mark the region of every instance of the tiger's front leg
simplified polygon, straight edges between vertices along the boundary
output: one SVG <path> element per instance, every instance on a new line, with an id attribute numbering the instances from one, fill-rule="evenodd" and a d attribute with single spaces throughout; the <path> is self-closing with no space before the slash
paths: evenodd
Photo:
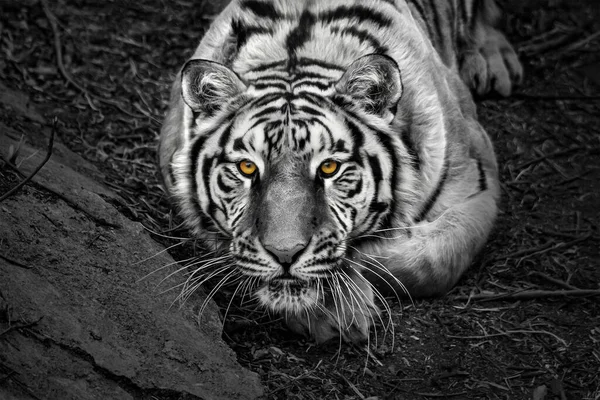
<path id="1" fill-rule="evenodd" d="M 469 87 L 479 95 L 484 95 L 490 92 L 495 92 L 505 97 L 510 95 L 514 86 L 522 81 L 523 73 L 523 68 L 515 51 L 502 32 L 490 27 L 486 27 L 485 39 L 481 45 L 476 48 L 466 52 L 462 56 L 462 63 L 460 67 L 460 73 L 463 80 Z"/>
<path id="2" fill-rule="evenodd" d="M 505 97 L 510 95 L 515 85 L 521 84 L 523 76 L 523 68 L 513 47 L 506 37 L 497 27 L 501 13 L 494 0 L 480 0 L 480 6 L 473 25 L 473 30 L 463 41 L 470 43 L 459 55 L 460 65 L 460 76 L 470 89 L 481 96 L 493 92 Z"/>

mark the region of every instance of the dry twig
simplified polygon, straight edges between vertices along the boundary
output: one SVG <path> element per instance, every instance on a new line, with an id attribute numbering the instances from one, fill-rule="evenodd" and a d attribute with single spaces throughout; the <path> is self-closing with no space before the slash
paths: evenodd
<path id="1" fill-rule="evenodd" d="M 45 157 L 41 164 L 26 178 L 20 183 L 12 189 L 0 197 L 0 203 L 17 192 L 19 190 L 35 176 L 47 162 L 50 158 L 52 154 L 54 139 L 56 131 L 57 124 L 57 120 L 56 116 L 53 120 L 51 133 L 47 149 L 47 152 Z"/>
<path id="2" fill-rule="evenodd" d="M 40 317 L 36 320 L 31 322 L 23 323 L 19 324 L 11 325 L 6 329 L 4 331 L 0 332 L 0 337 L 4 335 L 13 330 L 25 328 L 28 328 L 37 324 L 43 317 L 44 316 Z"/>
<path id="3" fill-rule="evenodd" d="M 31 269 L 31 267 L 20 262 L 7 256 L 0 254 L 0 258 L 8 262 L 9 263 L 19 267 L 27 269 Z"/>
<path id="4" fill-rule="evenodd" d="M 53 33 L 54 41 L 54 49 L 56 53 L 57 63 L 58 69 L 69 84 L 76 88 L 85 96 L 90 106 L 94 111 L 98 111 L 91 100 L 92 97 L 97 100 L 108 105 L 115 107 L 120 111 L 134 118 L 143 118 L 143 115 L 134 114 L 124 109 L 122 105 L 112 100 L 100 97 L 90 92 L 84 87 L 74 80 L 74 79 L 67 70 L 63 62 L 62 51 L 62 47 L 60 39 L 60 35 L 58 27 L 57 18 L 51 11 L 47 0 L 40 0 L 45 14 L 50 24 Z"/>
<path id="5" fill-rule="evenodd" d="M 600 295 L 600 289 L 596 290 L 590 289 L 574 289 L 572 290 L 558 290 L 554 291 L 546 290 L 525 290 L 519 292 L 509 293 L 480 294 L 467 296 L 465 295 L 451 297 L 450 300 L 455 301 L 463 301 L 467 300 L 478 301 L 504 301 L 527 300 L 545 298 L 581 297 L 594 296 Z"/>
<path id="6" fill-rule="evenodd" d="M 593 235 L 589 232 L 581 236 L 580 236 L 573 240 L 568 242 L 561 242 L 559 243 L 549 242 L 542 245 L 531 248 L 519 250 L 515 252 L 506 255 L 498 256 L 494 261 L 505 260 L 511 258 L 525 258 L 533 256 L 560 249 L 569 247 L 577 243 L 584 241 L 588 239 Z"/>

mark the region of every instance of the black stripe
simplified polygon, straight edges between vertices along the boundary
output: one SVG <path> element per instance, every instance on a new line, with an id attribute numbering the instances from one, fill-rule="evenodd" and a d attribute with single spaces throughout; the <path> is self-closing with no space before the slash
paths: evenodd
<path id="1" fill-rule="evenodd" d="M 261 107 L 267 104 L 276 100 L 282 96 L 281 93 L 272 93 L 262 96 L 264 97 L 259 97 L 255 99 L 248 104 L 248 108 L 256 108 Z"/>
<path id="2" fill-rule="evenodd" d="M 217 184 L 220 190 L 226 193 L 230 193 L 232 191 L 232 187 L 227 186 L 223 180 L 223 177 L 220 173 L 217 177 Z"/>
<path id="3" fill-rule="evenodd" d="M 329 79 L 328 78 L 328 77 L 322 74 L 306 71 L 300 71 L 302 72 L 297 72 L 295 75 L 295 82 L 297 82 L 303 79 L 312 78 L 323 80 Z"/>
<path id="4" fill-rule="evenodd" d="M 259 72 L 271 69 L 275 69 L 276 67 L 280 67 L 285 65 L 287 62 L 287 60 L 278 60 L 280 61 L 276 61 L 268 63 L 262 64 L 249 70 L 251 72 Z"/>
<path id="5" fill-rule="evenodd" d="M 399 164 L 394 146 L 392 142 L 392 138 L 387 134 L 376 129 L 374 130 L 380 143 L 382 143 L 385 151 L 387 152 L 390 158 L 392 171 L 391 182 L 390 181 L 392 199 L 390 205 L 390 211 L 393 212 L 395 211 L 396 202 L 395 193 L 395 188 L 399 187 Z"/>
<path id="6" fill-rule="evenodd" d="M 349 151 L 346 147 L 346 142 L 342 139 L 340 139 L 336 141 L 332 149 L 334 152 L 338 152 L 349 153 Z"/>
<path id="7" fill-rule="evenodd" d="M 355 188 L 348 191 L 347 194 L 347 198 L 351 198 L 356 196 L 356 195 L 362 191 L 363 185 L 362 179 L 359 179 L 356 183 L 356 184 Z"/>
<path id="8" fill-rule="evenodd" d="M 201 169 L 202 178 L 204 185 L 206 189 L 206 195 L 209 200 L 209 205 L 208 210 L 210 215 L 212 216 L 216 208 L 216 205 L 213 200 L 210 193 L 210 174 L 214 158 L 206 158 L 203 162 Z M 217 219 L 212 218 L 214 222 Z M 193 194 L 196 195 L 196 193 Z"/>
<path id="9" fill-rule="evenodd" d="M 468 15 L 465 4 L 464 3 L 465 0 L 458 0 L 458 9 L 461 15 L 460 16 L 460 22 L 464 23 L 468 23 Z"/>
<path id="10" fill-rule="evenodd" d="M 349 128 L 351 136 L 353 140 L 353 159 L 360 165 L 362 165 L 362 161 L 359 152 L 363 148 L 364 142 L 364 138 L 363 133 L 356 124 L 348 119 L 345 120 Z"/>
<path id="11" fill-rule="evenodd" d="M 269 106 L 258 112 L 250 117 L 253 119 L 261 119 L 263 116 L 278 112 L 280 109 L 280 107 L 273 106 Z"/>
<path id="12" fill-rule="evenodd" d="M 282 71 L 279 71 L 279 74 L 265 75 L 261 75 L 257 78 L 249 82 L 254 83 L 259 83 L 257 82 L 263 83 L 274 82 L 272 81 L 283 83 L 288 83 L 292 80 Z M 265 81 L 267 82 L 262 82 Z"/>
<path id="13" fill-rule="evenodd" d="M 320 117 L 324 117 L 324 114 L 320 111 L 311 107 L 303 105 L 296 108 L 297 111 L 300 111 L 313 116 Z"/>
<path id="14" fill-rule="evenodd" d="M 220 148 L 223 149 L 229 140 L 231 136 L 232 126 L 232 121 L 229 121 L 229 123 L 224 132 L 222 133 L 218 143 Z"/>
<path id="15" fill-rule="evenodd" d="M 330 204 L 329 209 L 331 210 L 335 217 L 338 221 L 341 226 L 346 232 L 348 231 L 348 227 L 347 226 L 339 215 L 337 210 L 332 206 Z"/>
<path id="16" fill-rule="evenodd" d="M 250 131 L 255 128 L 259 125 L 269 120 L 269 118 L 265 118 L 260 118 L 256 120 L 253 124 L 248 130 L 249 131 Z"/>
<path id="17" fill-rule="evenodd" d="M 232 31 L 236 34 L 237 39 L 237 43 L 236 43 L 238 51 L 245 45 L 252 36 L 262 34 L 273 35 L 273 30 L 265 27 L 255 26 L 247 26 L 242 23 L 239 19 L 232 19 L 231 26 Z"/>
<path id="18" fill-rule="evenodd" d="M 485 171 L 484 171 L 481 160 L 477 158 L 477 165 L 479 173 L 479 187 L 480 191 L 484 191 L 488 189 Z"/>
<path id="19" fill-rule="evenodd" d="M 319 89 L 323 91 L 327 90 L 331 88 L 332 83 L 323 83 L 316 81 L 304 81 L 306 82 L 295 83 L 293 87 L 295 89 L 293 90 L 298 90 L 304 87 L 311 87 Z"/>
<path id="20" fill-rule="evenodd" d="M 356 28 L 357 27 L 347 27 L 340 30 L 338 27 L 333 27 L 329 29 L 335 33 L 340 33 L 343 35 L 350 35 L 356 38 L 362 42 L 368 42 L 373 49 L 373 53 L 378 54 L 386 54 L 388 51 L 387 47 L 381 45 L 381 44 L 374 35 L 371 35 L 368 31 Z"/>
<path id="21" fill-rule="evenodd" d="M 236 151 L 246 151 L 248 150 L 244 142 L 242 137 L 238 138 L 236 138 L 233 143 L 233 150 Z"/>
<path id="22" fill-rule="evenodd" d="M 242 218 L 244 214 L 243 210 L 237 213 L 239 214 L 231 221 L 231 225 L 234 229 L 241 218 Z M 256 249 L 254 252 L 256 253 Z"/>
<path id="23" fill-rule="evenodd" d="M 378 199 L 379 195 L 379 187 L 381 182 L 383 178 L 383 175 L 378 158 L 375 156 L 369 155 L 368 160 L 375 183 L 374 194 L 373 198 L 369 207 L 370 212 L 374 212 L 376 208 L 375 204 L 379 203 Z M 392 194 L 394 190 L 392 187 Z"/>
<path id="24" fill-rule="evenodd" d="M 479 8 L 480 2 L 483 0 L 474 0 L 473 3 L 473 7 L 471 11 L 471 20 L 469 21 L 470 31 L 470 32 L 474 32 L 478 18 Z"/>
<path id="25" fill-rule="evenodd" d="M 190 155 L 191 159 L 190 170 L 188 173 L 189 181 L 192 182 L 192 188 L 194 197 L 197 191 L 197 184 L 195 176 L 196 174 L 198 164 L 198 160 L 203 147 L 210 134 L 208 134 L 200 137 L 195 141 L 192 147 Z"/>
<path id="26" fill-rule="evenodd" d="M 454 56 L 458 55 L 457 44 L 457 35 L 458 25 L 456 11 L 456 3 L 457 2 L 453 1 L 449 8 L 447 16 L 448 20 L 453 22 L 449 24 L 451 31 L 451 44 Z M 456 59 L 459 57 L 455 57 Z"/>
<path id="27" fill-rule="evenodd" d="M 437 47 L 438 53 L 443 59 L 443 54 L 442 52 L 443 48 L 444 36 L 441 29 L 440 22 L 440 18 L 438 14 L 438 10 L 436 6 L 436 0 L 429 0 L 429 6 L 433 21 L 433 28 L 435 31 L 435 39 L 434 36 L 434 32 L 430 31 L 431 40 L 435 47 Z"/>
<path id="28" fill-rule="evenodd" d="M 288 35 L 286 42 L 286 46 L 288 53 L 288 69 L 291 70 L 295 69 L 297 60 L 296 54 L 296 50 L 305 44 L 311 36 L 313 27 L 316 21 L 314 15 L 307 10 L 305 10 L 301 15 L 297 25 Z"/>
<path id="29" fill-rule="evenodd" d="M 371 221 L 365 228 L 362 232 L 370 232 L 374 229 L 377 228 L 377 224 L 381 221 L 381 217 L 384 212 L 388 209 L 388 205 L 384 203 L 376 203 L 369 209 L 370 213 L 369 216 Z"/>
<path id="30" fill-rule="evenodd" d="M 264 18 L 272 19 L 272 20 L 276 19 L 281 18 L 281 14 L 276 10 L 273 4 L 260 1 L 252 0 L 245 0 L 241 5 L 242 8 L 248 10 L 252 12 L 259 17 Z"/>
<path id="31" fill-rule="evenodd" d="M 284 83 L 278 82 L 272 82 L 270 83 L 255 83 L 254 86 L 256 90 L 269 89 L 274 88 L 279 89 L 282 91 L 287 91 L 288 87 L 288 85 Z"/>
<path id="32" fill-rule="evenodd" d="M 418 1 L 419 0 L 409 0 L 409 1 L 414 7 L 419 14 L 422 19 L 422 20 L 426 22 L 427 20 L 425 12 L 422 6 Z"/>
<path id="33" fill-rule="evenodd" d="M 327 69 L 332 69 L 344 72 L 345 68 L 339 65 L 327 62 L 323 60 L 316 59 L 305 57 L 301 57 L 297 59 L 297 64 L 303 66 L 316 66 L 321 67 Z"/>
<path id="34" fill-rule="evenodd" d="M 389 27 L 392 23 L 392 22 L 389 18 L 373 9 L 368 7 L 357 5 L 352 6 L 341 6 L 333 10 L 327 11 L 320 15 L 319 16 L 319 20 L 329 23 L 343 19 L 356 19 L 360 23 L 367 21 L 372 23 L 381 28 Z"/>
<path id="35" fill-rule="evenodd" d="M 411 158 L 410 162 L 413 167 L 416 171 L 420 171 L 421 167 L 420 157 L 415 145 L 410 134 L 409 127 L 408 127 L 402 131 L 401 136 L 401 140 L 406 147 L 407 151 Z"/>
<path id="36" fill-rule="evenodd" d="M 423 220 L 427 215 L 433 206 L 440 194 L 447 179 L 449 167 L 447 159 L 444 163 L 442 175 L 437 185 L 435 190 L 426 202 L 424 207 L 421 212 L 415 220 L 415 222 L 419 222 Z"/>
<path id="37" fill-rule="evenodd" d="M 368 161 L 375 183 L 375 192 L 376 196 L 374 197 L 377 197 L 378 190 L 379 188 L 379 184 L 383 178 L 383 174 L 381 169 L 380 166 L 379 160 L 375 156 L 371 155 L 368 156 Z"/>

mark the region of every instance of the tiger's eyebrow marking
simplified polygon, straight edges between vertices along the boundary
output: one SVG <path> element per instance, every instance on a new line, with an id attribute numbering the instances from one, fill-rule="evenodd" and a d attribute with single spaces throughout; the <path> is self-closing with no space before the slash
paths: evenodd
<path id="1" fill-rule="evenodd" d="M 273 20 L 278 19 L 284 16 L 275 9 L 274 5 L 267 2 L 254 0 L 246 0 L 241 3 L 242 8 L 252 12 L 258 17 L 265 18 Z"/>

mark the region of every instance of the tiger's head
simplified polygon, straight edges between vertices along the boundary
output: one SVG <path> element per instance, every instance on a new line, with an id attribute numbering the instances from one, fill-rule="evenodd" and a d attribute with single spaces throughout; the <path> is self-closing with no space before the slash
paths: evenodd
<path id="1" fill-rule="evenodd" d="M 307 313 L 334 314 L 341 322 L 345 308 L 360 309 L 364 318 L 371 318 L 376 309 L 370 284 L 361 275 L 362 266 L 353 259 L 354 242 L 364 240 L 388 218 L 398 218 L 403 202 L 411 197 L 402 190 L 411 179 L 410 168 L 402 168 L 403 164 L 412 162 L 409 153 L 398 136 L 399 122 L 394 118 L 402 90 L 400 71 L 393 59 L 380 55 L 368 55 L 355 60 L 346 70 L 310 63 L 296 65 L 293 72 L 283 63 L 246 72 L 243 79 L 227 66 L 207 60 L 190 60 L 182 70 L 179 96 L 182 100 L 183 137 L 161 143 L 161 164 L 166 185 L 179 207 L 187 224 L 197 236 L 210 240 L 215 229 L 228 239 L 222 241 L 240 273 L 264 306 L 292 317 Z"/>

